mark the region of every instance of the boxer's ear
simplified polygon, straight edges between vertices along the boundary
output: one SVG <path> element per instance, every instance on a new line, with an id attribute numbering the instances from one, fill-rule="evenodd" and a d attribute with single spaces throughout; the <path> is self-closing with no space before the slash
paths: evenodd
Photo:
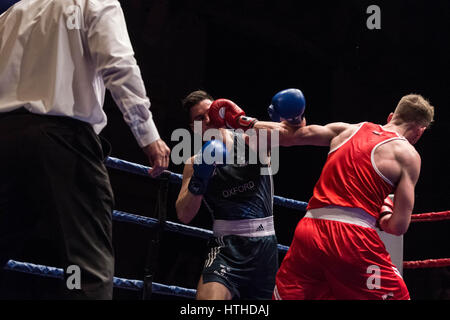
<path id="1" fill-rule="evenodd" d="M 394 113 L 392 112 L 388 115 L 387 122 L 388 124 L 392 119 L 394 115 Z"/>

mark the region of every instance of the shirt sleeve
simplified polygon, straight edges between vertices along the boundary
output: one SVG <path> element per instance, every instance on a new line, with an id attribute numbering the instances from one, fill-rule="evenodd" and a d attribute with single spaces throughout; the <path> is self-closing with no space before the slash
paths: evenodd
<path id="1" fill-rule="evenodd" d="M 90 54 L 98 73 L 102 76 L 106 88 L 110 91 L 113 98 L 123 115 L 125 121 L 129 126 L 138 143 L 142 147 L 148 145 L 159 138 L 158 131 L 154 123 L 150 109 L 150 102 L 147 96 L 140 70 L 134 57 L 134 52 L 130 41 L 124 16 L 120 3 L 116 0 L 98 1 L 90 0 L 86 17 L 87 39 Z"/>

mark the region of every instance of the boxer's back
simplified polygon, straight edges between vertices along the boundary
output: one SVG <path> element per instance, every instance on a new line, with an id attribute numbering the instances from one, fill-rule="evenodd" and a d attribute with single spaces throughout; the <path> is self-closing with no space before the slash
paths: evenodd
<path id="1" fill-rule="evenodd" d="M 409 145 L 405 138 L 393 131 L 384 130 L 382 126 L 366 122 L 358 125 L 352 125 L 333 138 L 330 144 L 330 151 L 320 177 L 314 189 L 313 196 L 309 202 L 308 209 L 314 209 L 332 205 L 346 207 L 361 208 L 374 217 L 378 217 L 379 211 L 385 197 L 393 191 L 400 176 L 401 166 L 397 159 L 403 148 L 402 144 Z M 395 145 L 393 141 L 399 141 Z"/>
<path id="2" fill-rule="evenodd" d="M 415 152 L 414 147 L 405 139 L 395 139 L 380 145 L 374 149 L 373 159 L 375 164 L 379 171 L 395 185 L 399 179 L 401 174 L 401 166 L 398 160 L 398 157 L 405 153 Z M 357 131 L 361 124 L 348 125 L 350 126 L 330 142 L 330 151 L 335 150 L 344 143 Z"/>

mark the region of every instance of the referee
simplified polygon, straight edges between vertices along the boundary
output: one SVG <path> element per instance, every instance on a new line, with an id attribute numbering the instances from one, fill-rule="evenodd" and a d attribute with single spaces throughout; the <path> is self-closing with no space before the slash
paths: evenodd
<path id="1" fill-rule="evenodd" d="M 107 119 L 103 107 L 106 87 L 110 92 L 140 146 L 147 155 L 152 168 L 151 175 L 156 176 L 168 167 L 170 149 L 160 138 L 149 109 L 150 104 L 128 34 L 122 10 L 117 0 L 21 0 L 0 15 L 0 273 L 8 260 L 16 257 L 32 236 L 52 243 L 52 259 L 66 270 L 68 266 L 77 265 L 81 271 L 81 286 L 73 290 L 63 287 L 60 298 L 75 299 L 111 299 L 114 270 L 114 257 L 112 245 L 112 213 L 114 201 L 108 174 L 103 162 L 108 153 L 107 143 L 102 143 L 98 135 L 106 125 Z"/>

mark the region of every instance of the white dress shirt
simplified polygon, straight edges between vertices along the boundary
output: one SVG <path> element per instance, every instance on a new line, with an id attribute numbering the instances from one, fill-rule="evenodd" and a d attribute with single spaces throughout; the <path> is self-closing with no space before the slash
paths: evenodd
<path id="1" fill-rule="evenodd" d="M 107 125 L 107 118 L 103 108 L 105 88 L 109 89 L 126 122 L 130 127 L 138 143 L 142 148 L 159 138 L 150 110 L 150 104 L 128 34 L 123 12 L 117 0 L 21 0 L 0 16 L 0 112 L 8 112 L 23 106 L 32 113 L 65 116 L 78 119 L 90 123 L 97 134 Z"/>

